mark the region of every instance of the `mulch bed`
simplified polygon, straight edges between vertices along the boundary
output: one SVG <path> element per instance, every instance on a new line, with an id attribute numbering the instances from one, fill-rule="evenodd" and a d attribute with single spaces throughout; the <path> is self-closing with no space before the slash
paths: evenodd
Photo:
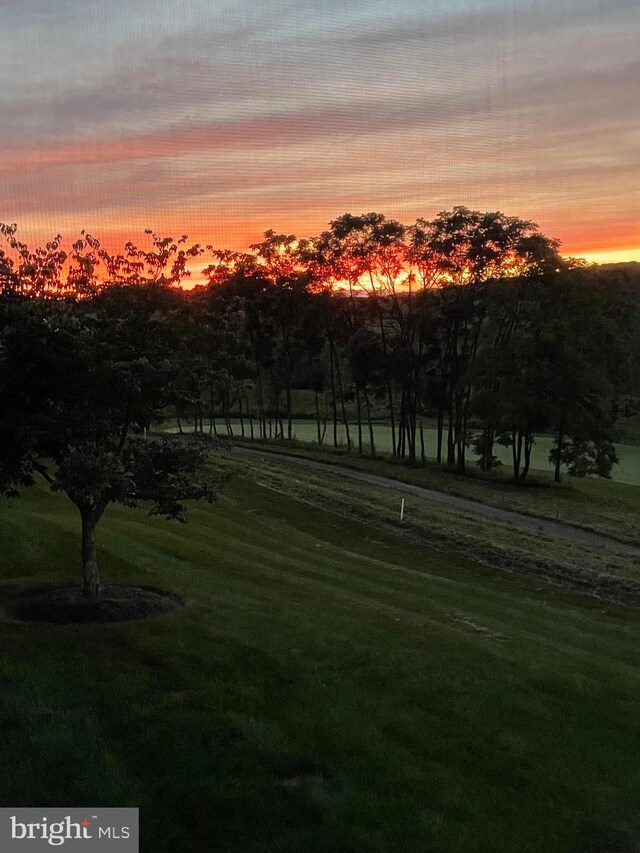
<path id="1" fill-rule="evenodd" d="M 121 586 L 103 586 L 99 601 L 90 601 L 83 597 L 80 586 L 63 586 L 42 588 L 22 593 L 8 604 L 7 609 L 10 616 L 18 620 L 65 624 L 114 623 L 139 619 L 181 609 L 185 603 L 180 596 L 151 587 Z"/>

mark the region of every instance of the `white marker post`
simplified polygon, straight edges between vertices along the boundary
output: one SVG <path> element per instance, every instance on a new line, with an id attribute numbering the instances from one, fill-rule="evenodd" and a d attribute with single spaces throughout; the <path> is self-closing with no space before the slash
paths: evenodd
<path id="1" fill-rule="evenodd" d="M 401 500 L 400 519 L 401 523 L 403 520 L 404 514 L 405 500 L 403 497 Z"/>
<path id="2" fill-rule="evenodd" d="M 144 432 L 144 439 L 146 442 L 147 436 L 147 430 L 146 426 L 143 428 Z"/>

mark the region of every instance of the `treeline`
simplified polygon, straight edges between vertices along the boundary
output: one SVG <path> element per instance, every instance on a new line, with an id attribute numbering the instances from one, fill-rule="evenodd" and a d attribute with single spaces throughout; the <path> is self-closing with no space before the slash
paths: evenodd
<path id="1" fill-rule="evenodd" d="M 65 254 L 59 238 L 34 251 L 17 240 L 14 226 L 0 226 L 10 249 L 0 256 L 0 284 L 5 304 L 34 300 L 74 314 L 80 329 L 121 328 L 118 341 L 132 400 L 149 365 L 163 362 L 163 381 L 145 419 L 139 405 L 133 430 L 148 430 L 159 403 L 198 433 L 232 434 L 234 418 L 243 434 L 262 439 L 292 439 L 295 391 L 305 390 L 313 401 L 317 442 L 338 445 L 342 429 L 350 452 L 376 457 L 374 422 L 381 419 L 390 426 L 394 457 L 416 462 L 435 456 L 438 463 L 464 472 L 472 456 L 485 471 L 497 464 L 496 444 L 510 446 L 514 479 L 527 478 L 535 436 L 546 432 L 556 436 L 551 454 L 558 480 L 563 463 L 572 474 L 608 476 L 614 463 L 617 417 L 637 412 L 640 314 L 638 284 L 622 272 L 606 273 L 561 259 L 557 242 L 544 237 L 533 223 L 512 217 L 457 208 L 407 227 L 380 214 L 338 217 L 318 238 L 303 241 L 270 232 L 247 253 L 214 250 L 151 234 L 152 250 L 142 250 L 128 242 L 122 255 L 109 255 L 92 236 L 85 235 Z M 211 256 L 202 274 L 207 283 L 188 292 L 177 287 L 188 277 L 189 265 L 207 251 Z M 425 447 L 425 421 L 437 423 L 437 445 Z"/>

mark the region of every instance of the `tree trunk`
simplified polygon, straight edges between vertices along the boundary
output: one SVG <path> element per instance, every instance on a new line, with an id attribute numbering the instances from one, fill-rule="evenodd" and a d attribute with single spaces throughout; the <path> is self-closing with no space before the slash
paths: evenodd
<path id="1" fill-rule="evenodd" d="M 393 391 L 390 383 L 388 383 L 387 387 L 389 403 L 389 411 L 391 431 L 392 435 L 391 434 L 393 452 L 393 456 L 396 457 L 396 431 L 393 396 Z"/>
<path id="2" fill-rule="evenodd" d="M 529 429 L 525 432 L 524 455 L 524 465 L 520 475 L 520 479 L 523 480 L 527 477 L 530 467 L 531 453 L 533 442 L 533 438 Z"/>
<path id="3" fill-rule="evenodd" d="M 371 450 L 371 458 L 376 458 L 375 443 L 374 433 L 373 426 L 371 416 L 371 410 L 369 397 L 367 388 L 365 383 L 364 390 L 364 395 L 366 408 L 369 433 Z"/>
<path id="4" fill-rule="evenodd" d="M 338 446 L 338 439 L 337 426 L 338 422 L 336 389 L 334 367 L 334 350 L 333 341 L 330 337 L 329 342 L 330 366 L 331 389 L 332 399 L 333 423 L 333 444 L 336 449 Z"/>
<path id="5" fill-rule="evenodd" d="M 482 470 L 487 471 L 491 470 L 493 463 L 493 449 L 495 438 L 495 433 L 490 422 L 486 424 L 483 435 L 482 444 Z"/>
<path id="6" fill-rule="evenodd" d="M 396 457 L 396 429 L 394 408 L 393 391 L 390 379 L 386 382 L 389 404 L 389 414 L 391 430 L 391 443 L 393 456 Z M 378 313 L 381 336 L 382 349 L 385 362 L 386 362 L 388 352 L 386 335 L 383 314 L 377 300 L 375 301 L 378 306 Z"/>
<path id="7" fill-rule="evenodd" d="M 259 431 L 261 438 L 266 439 L 267 435 L 264 401 L 260 368 L 256 355 L 255 362 L 256 386 L 258 401 Z"/>
<path id="8" fill-rule="evenodd" d="M 398 430 L 397 445 L 395 455 L 400 458 L 404 458 L 405 452 L 406 401 L 405 387 L 404 389 L 404 385 L 401 392 Z"/>
<path id="9" fill-rule="evenodd" d="M 416 441 L 418 428 L 417 424 L 418 412 L 422 410 L 422 391 L 423 385 L 421 381 L 421 370 L 423 359 L 423 333 L 420 327 L 418 346 L 418 351 L 415 360 L 409 392 L 410 407 L 409 411 L 410 433 L 410 451 L 411 461 L 415 463 L 416 459 Z M 420 452 L 421 464 L 424 464 L 425 459 L 423 425 L 422 427 L 422 416 L 420 420 Z"/>
<path id="10" fill-rule="evenodd" d="M 209 432 L 216 436 L 218 435 L 217 430 L 215 411 L 215 389 L 213 379 L 211 379 L 209 386 L 210 406 L 210 410 L 209 415 L 210 425 Z"/>
<path id="11" fill-rule="evenodd" d="M 94 601 L 99 600 L 101 591 L 97 566 L 96 519 L 95 511 L 81 509 L 82 527 L 82 553 L 83 575 L 83 596 L 89 600 Z"/>
<path id="12" fill-rule="evenodd" d="M 282 422 L 280 412 L 280 390 L 274 392 L 274 407 L 275 433 L 274 438 L 284 438 L 284 434 L 279 434 L 279 429 L 281 428 Z M 273 380 L 273 374 L 272 377 L 272 386 L 274 385 Z"/>
<path id="13" fill-rule="evenodd" d="M 522 450 L 522 432 L 519 430 L 512 430 L 512 449 L 513 471 L 514 480 L 517 482 L 520 476 L 521 454 Z"/>
<path id="14" fill-rule="evenodd" d="M 223 397 L 224 405 L 224 416 L 227 433 L 230 437 L 233 437 L 233 430 L 231 421 L 230 402 L 230 393 L 229 384 L 227 383 L 225 388 L 224 399 Z"/>
<path id="15" fill-rule="evenodd" d="M 455 464 L 455 449 L 454 432 L 453 409 L 453 401 L 450 400 L 448 415 L 447 447 L 447 467 L 453 468 Z"/>
<path id="16" fill-rule="evenodd" d="M 358 382 L 355 385 L 356 398 L 357 416 L 358 442 L 358 452 L 359 456 L 363 456 L 363 439 L 362 422 L 361 399 L 360 388 Z"/>
<path id="17" fill-rule="evenodd" d="M 344 392 L 340 365 L 338 360 L 336 360 L 336 366 L 339 392 L 340 396 L 342 416 L 345 430 L 347 445 L 347 449 L 349 454 L 351 453 L 352 445 L 350 433 L 350 429 L 346 411 Z"/>
<path id="18" fill-rule="evenodd" d="M 320 420 L 319 396 L 317 390 L 314 390 L 315 409 L 316 415 L 317 442 L 320 446 L 322 443 Z"/>
<path id="19" fill-rule="evenodd" d="M 245 435 L 244 417 L 242 403 L 242 394 L 240 390 L 238 393 L 239 419 L 240 419 L 241 435 L 244 439 Z"/>
<path id="20" fill-rule="evenodd" d="M 407 433 L 409 449 L 409 457 L 411 462 L 415 464 L 416 458 L 416 443 L 417 421 L 417 400 L 410 387 L 407 391 L 408 401 Z"/>
<path id="21" fill-rule="evenodd" d="M 457 470 L 461 472 L 465 471 L 466 462 L 465 457 L 465 442 L 466 438 L 464 424 L 464 396 L 462 391 L 456 392 L 455 403 L 456 418 L 455 423 L 456 466 Z"/>
<path id="22" fill-rule="evenodd" d="M 561 454 L 562 446 L 564 442 L 564 435 L 563 431 L 558 433 L 557 448 L 557 453 L 555 463 L 554 481 L 557 483 L 561 482 Z"/>

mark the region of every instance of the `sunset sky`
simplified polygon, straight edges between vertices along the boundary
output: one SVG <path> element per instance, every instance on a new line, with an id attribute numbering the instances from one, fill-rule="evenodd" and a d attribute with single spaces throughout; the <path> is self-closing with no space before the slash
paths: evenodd
<path id="1" fill-rule="evenodd" d="M 164 234 L 188 233 L 191 238 L 243 250 L 268 228 L 310 237 L 343 212 L 379 211 L 407 223 L 459 204 L 534 219 L 547 235 L 562 239 L 562 252 L 599 261 L 640 259 L 640 2 L 633 0 L 390 0 L 188 0 L 0 0 L 0 221 L 18 223 L 23 240 L 41 240 L 59 231 L 72 237 L 83 227 L 113 246 L 149 227 Z"/>

